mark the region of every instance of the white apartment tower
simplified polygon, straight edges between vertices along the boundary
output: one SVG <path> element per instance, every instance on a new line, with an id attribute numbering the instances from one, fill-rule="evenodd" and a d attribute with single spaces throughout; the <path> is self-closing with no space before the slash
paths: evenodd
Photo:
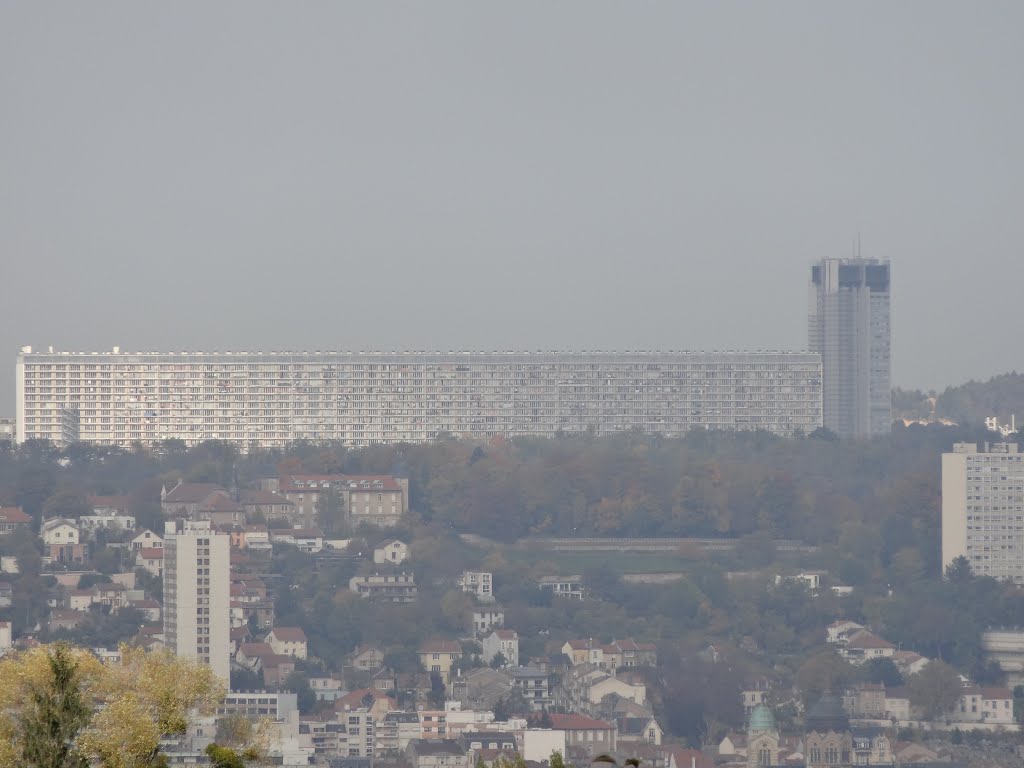
<path id="1" fill-rule="evenodd" d="M 167 523 L 164 544 L 164 626 L 165 643 L 176 655 L 196 658 L 212 667 L 213 671 L 227 684 L 230 677 L 229 653 L 230 649 L 230 536 L 211 531 L 209 521 L 175 521 Z"/>
<path id="2" fill-rule="evenodd" d="M 965 556 L 976 574 L 1024 584 L 1024 458 L 1015 443 L 999 443 L 981 446 L 971 443 L 956 443 L 951 452 L 942 454 L 942 557 L 944 570 L 956 557 Z"/>
<path id="3" fill-rule="evenodd" d="M 860 437 L 889 433 L 891 429 L 891 333 L 890 310 L 890 264 L 880 259 L 825 259 L 811 267 L 808 331 L 809 349 L 821 355 L 823 392 L 824 426 L 842 437 Z"/>
<path id="4" fill-rule="evenodd" d="M 341 441 L 351 446 L 431 440 L 442 434 L 480 438 L 496 436 L 552 436 L 560 432 L 606 434 L 636 429 L 676 437 L 692 429 L 765 430 L 778 434 L 809 433 L 822 425 L 821 357 L 817 354 L 777 352 L 280 352 L 103 352 L 36 352 L 24 346 L 16 362 L 18 442 L 43 438 L 61 444 L 69 439 L 124 446 L 179 438 L 190 445 L 206 440 L 224 440 L 240 445 L 282 446 L 294 440 Z"/>

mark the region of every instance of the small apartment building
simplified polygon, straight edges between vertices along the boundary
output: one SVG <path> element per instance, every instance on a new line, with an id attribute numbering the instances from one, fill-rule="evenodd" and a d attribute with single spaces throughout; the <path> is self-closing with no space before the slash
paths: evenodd
<path id="1" fill-rule="evenodd" d="M 982 687 L 982 710 L 984 722 L 992 724 L 1006 725 L 1014 723 L 1013 706 L 1013 695 L 1009 688 L 1002 687 Z"/>
<path id="2" fill-rule="evenodd" d="M 614 724 L 577 714 L 563 714 L 553 713 L 549 715 L 553 729 L 564 731 L 566 735 L 566 750 L 577 748 L 591 756 L 607 753 L 613 753 L 616 749 L 616 730 Z"/>
<path id="3" fill-rule="evenodd" d="M 349 589 L 364 598 L 387 602 L 406 603 L 415 601 L 417 596 L 417 590 L 414 574 L 399 573 L 401 574 L 374 574 L 366 576 L 357 576 L 350 579 Z"/>
<path id="4" fill-rule="evenodd" d="M 583 599 L 583 581 L 581 576 L 577 575 L 567 576 L 543 577 L 538 583 L 539 589 L 549 591 L 557 597 L 562 597 L 574 599 Z"/>
<path id="5" fill-rule="evenodd" d="M 420 738 L 421 728 L 419 718 L 416 712 L 393 711 L 388 713 L 376 725 L 376 736 L 375 757 L 392 756 L 404 753 L 407 749 L 410 742 Z"/>
<path id="6" fill-rule="evenodd" d="M 479 602 L 488 603 L 494 601 L 493 586 L 493 574 L 489 572 L 482 572 L 464 571 L 459 579 L 458 584 L 462 591 L 472 594 Z"/>
<path id="7" fill-rule="evenodd" d="M 94 514 L 81 516 L 78 521 L 82 538 L 95 538 L 97 531 L 106 530 L 113 532 L 120 531 L 133 531 L 136 526 L 136 520 L 134 516 L 129 515 L 118 512 L 94 512 Z"/>
<path id="8" fill-rule="evenodd" d="M 503 657 L 506 665 L 512 667 L 519 667 L 519 639 L 516 631 L 508 629 L 495 629 L 482 640 L 483 662 L 490 664 L 499 653 Z"/>
<path id="9" fill-rule="evenodd" d="M 462 658 L 463 652 L 458 642 L 453 640 L 437 640 L 423 644 L 418 651 L 419 660 L 426 671 L 430 673 L 438 673 L 442 681 L 447 685 L 451 683 L 451 672 L 455 662 Z"/>
<path id="10" fill-rule="evenodd" d="M 520 692 L 530 704 L 533 711 L 542 711 L 548 709 L 553 703 L 550 689 L 549 674 L 534 666 L 516 667 L 510 671 L 513 687 Z"/>
<path id="11" fill-rule="evenodd" d="M 486 635 L 495 629 L 503 627 L 504 623 L 504 612 L 500 607 L 493 605 L 489 606 L 484 606 L 474 607 L 471 612 L 471 624 L 470 629 L 472 633 L 479 636 Z"/>

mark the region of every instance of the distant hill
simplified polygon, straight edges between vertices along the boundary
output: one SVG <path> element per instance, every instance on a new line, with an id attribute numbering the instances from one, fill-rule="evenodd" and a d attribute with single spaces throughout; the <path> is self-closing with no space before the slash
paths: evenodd
<path id="1" fill-rule="evenodd" d="M 902 390 L 897 388 L 893 392 L 893 418 L 948 420 L 964 425 L 982 425 L 987 417 L 996 416 L 1001 423 L 1009 423 L 1011 415 L 1016 415 L 1018 424 L 1024 423 L 1024 374 L 1012 372 L 996 376 L 986 381 L 970 381 L 962 385 L 947 388 L 941 393 L 927 393 L 916 390 Z"/>

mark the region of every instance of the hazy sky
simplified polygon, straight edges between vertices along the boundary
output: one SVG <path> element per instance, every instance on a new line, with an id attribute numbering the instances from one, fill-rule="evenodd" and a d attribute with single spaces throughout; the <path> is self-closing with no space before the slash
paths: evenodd
<path id="1" fill-rule="evenodd" d="M 859 230 L 863 255 L 893 260 L 895 384 L 939 387 L 1022 367 L 1017 319 L 1024 276 L 1024 98 L 1024 3 L 546 2 L 303 2 L 49 3 L 8 1 L 0 4 L 0 346 L 0 415 L 13 414 L 14 356 L 22 343 L 68 349 L 477 348 L 805 349 L 808 264 L 819 257 L 848 255 Z"/>

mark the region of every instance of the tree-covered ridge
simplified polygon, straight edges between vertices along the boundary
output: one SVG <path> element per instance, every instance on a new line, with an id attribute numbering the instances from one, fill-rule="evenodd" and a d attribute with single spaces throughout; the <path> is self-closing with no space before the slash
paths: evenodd
<path id="1" fill-rule="evenodd" d="M 1024 374 L 1013 372 L 995 376 L 985 381 L 970 381 L 961 385 L 948 387 L 940 393 L 928 393 L 917 390 L 893 389 L 893 417 L 915 420 L 937 419 L 950 421 L 963 425 L 981 425 L 989 417 L 997 417 L 1000 423 L 1009 423 L 1012 415 L 1017 415 L 1019 424 L 1024 417 Z"/>

